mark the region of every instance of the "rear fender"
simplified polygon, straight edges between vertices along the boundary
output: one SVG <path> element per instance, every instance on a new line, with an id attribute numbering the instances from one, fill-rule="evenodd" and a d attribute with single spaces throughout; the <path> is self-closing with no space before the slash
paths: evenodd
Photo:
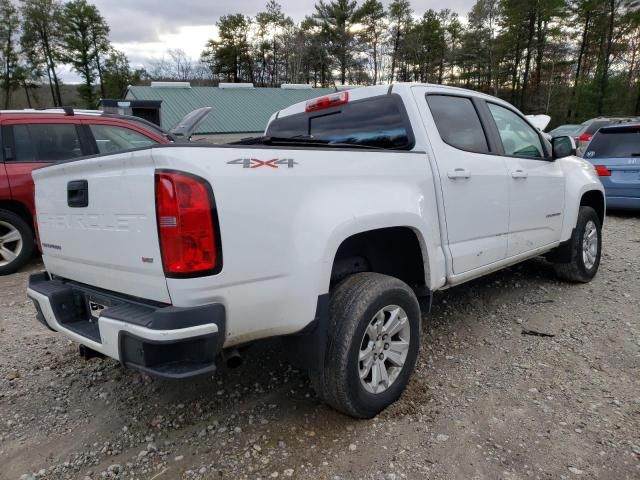
<path id="1" fill-rule="evenodd" d="M 330 284 L 333 263 L 340 245 L 353 235 L 379 229 L 394 227 L 408 227 L 414 232 L 420 244 L 425 274 L 425 285 L 433 290 L 444 284 L 444 257 L 440 243 L 439 227 L 436 219 L 428 219 L 420 213 L 425 212 L 435 212 L 435 207 L 429 203 L 421 189 L 401 184 L 395 185 L 397 193 L 393 194 L 394 186 L 392 181 L 381 179 L 365 184 L 356 184 L 350 191 L 343 188 L 325 192 L 307 199 L 301 211 L 315 216 L 316 220 L 312 229 L 307 229 L 297 240 L 300 249 L 313 245 L 312 249 L 322 254 L 318 259 L 320 267 L 317 280 L 322 292 L 327 292 Z M 349 209 L 341 208 L 333 208 L 329 216 L 327 209 L 327 197 L 336 206 L 349 205 Z M 380 195 L 381 191 L 388 194 Z"/>

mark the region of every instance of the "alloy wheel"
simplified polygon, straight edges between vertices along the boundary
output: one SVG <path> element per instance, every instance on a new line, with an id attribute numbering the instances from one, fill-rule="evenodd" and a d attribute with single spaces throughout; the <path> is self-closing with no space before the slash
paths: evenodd
<path id="1" fill-rule="evenodd" d="M 374 394 L 382 393 L 392 385 L 404 367 L 409 349 L 411 331 L 409 319 L 404 309 L 396 305 L 389 305 L 378 311 L 370 321 L 361 340 L 358 360 L 360 381 L 365 390 Z"/>
<path id="2" fill-rule="evenodd" d="M 11 224 L 6 222 L 0 221 L 0 267 L 8 265 L 14 261 L 15 261 L 22 251 L 23 247 L 23 241 L 22 236 L 18 230 Z"/>
<path id="3" fill-rule="evenodd" d="M 582 251 L 583 262 L 586 268 L 590 270 L 594 267 L 597 259 L 598 247 L 598 234 L 596 224 L 590 219 L 586 224 L 583 238 Z"/>

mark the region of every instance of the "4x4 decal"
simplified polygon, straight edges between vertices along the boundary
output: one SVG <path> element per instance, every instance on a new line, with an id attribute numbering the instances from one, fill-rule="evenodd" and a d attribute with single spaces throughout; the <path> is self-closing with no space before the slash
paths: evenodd
<path id="1" fill-rule="evenodd" d="M 227 164 L 236 165 L 241 165 L 245 168 L 257 168 L 265 166 L 277 169 L 280 165 L 285 165 L 289 168 L 292 168 L 299 163 L 291 158 L 279 159 L 261 160 L 253 158 L 240 158 L 227 162 Z"/>

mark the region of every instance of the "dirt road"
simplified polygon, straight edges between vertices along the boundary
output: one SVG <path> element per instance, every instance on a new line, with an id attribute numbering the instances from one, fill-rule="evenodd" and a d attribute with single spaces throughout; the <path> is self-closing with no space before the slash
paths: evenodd
<path id="1" fill-rule="evenodd" d="M 640 215 L 611 215 L 605 230 L 603 263 L 598 277 L 589 285 L 570 285 L 557 282 L 549 265 L 540 259 L 435 295 L 432 314 L 425 316 L 423 347 L 411 384 L 399 402 L 371 421 L 354 421 L 318 403 L 305 375 L 287 365 L 278 340 L 257 344 L 245 352 L 246 362 L 238 369 L 220 372 L 212 378 L 180 383 L 153 381 L 110 360 L 81 360 L 75 345 L 36 323 L 34 307 L 24 298 L 28 271 L 0 279 L 0 479 L 233 479 L 240 478 L 365 479 L 640 479 Z M 524 335 L 523 329 L 555 336 Z M 28 270 L 40 270 L 43 264 L 35 261 Z"/>

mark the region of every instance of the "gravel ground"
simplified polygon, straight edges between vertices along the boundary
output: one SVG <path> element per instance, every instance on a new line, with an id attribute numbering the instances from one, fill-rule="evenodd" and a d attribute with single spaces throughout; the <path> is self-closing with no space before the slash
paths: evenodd
<path id="1" fill-rule="evenodd" d="M 640 215 L 610 215 L 604 237 L 605 250 L 599 276 L 589 285 L 570 285 L 557 282 L 549 265 L 538 259 L 436 295 L 432 313 L 425 316 L 423 347 L 413 379 L 401 400 L 371 421 L 357 421 L 344 417 L 318 402 L 305 375 L 287 365 L 278 340 L 260 343 L 245 351 L 246 362 L 238 369 L 218 372 L 215 377 L 179 383 L 152 380 L 109 359 L 81 360 L 76 345 L 38 325 L 33 306 L 24 298 L 27 273 L 43 268 L 37 260 L 23 272 L 0 279 L 0 479 L 240 479 L 244 478 L 363 479 L 639 479 L 640 471 Z M 523 335 L 523 328 L 555 336 Z"/>

